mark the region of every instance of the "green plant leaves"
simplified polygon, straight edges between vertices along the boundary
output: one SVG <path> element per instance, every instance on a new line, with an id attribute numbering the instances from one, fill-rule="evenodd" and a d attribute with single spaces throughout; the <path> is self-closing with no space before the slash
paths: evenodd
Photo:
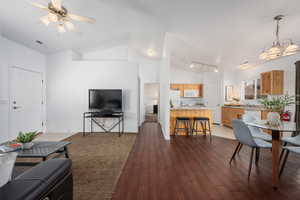
<path id="1" fill-rule="evenodd" d="M 273 112 L 278 112 L 283 111 L 285 107 L 295 103 L 294 96 L 290 96 L 286 94 L 287 95 L 272 97 L 271 99 L 265 98 L 259 101 L 265 108 Z"/>
<path id="2" fill-rule="evenodd" d="M 19 134 L 16 140 L 17 142 L 22 143 L 28 143 L 32 141 L 36 138 L 37 134 L 37 131 L 33 132 L 29 132 L 27 133 L 19 132 Z"/>

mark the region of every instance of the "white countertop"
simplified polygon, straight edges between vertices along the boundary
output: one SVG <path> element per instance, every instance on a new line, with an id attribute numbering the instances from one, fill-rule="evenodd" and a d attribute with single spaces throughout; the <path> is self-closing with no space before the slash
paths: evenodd
<path id="1" fill-rule="evenodd" d="M 222 107 L 235 108 L 237 108 L 246 110 L 251 111 L 262 111 L 266 110 L 264 107 L 260 106 L 249 106 L 245 105 L 237 106 L 232 105 L 232 106 L 231 106 L 226 105 Z"/>
<path id="2" fill-rule="evenodd" d="M 211 108 L 203 106 L 182 106 L 180 107 L 175 107 L 169 109 L 171 110 L 211 110 Z"/>

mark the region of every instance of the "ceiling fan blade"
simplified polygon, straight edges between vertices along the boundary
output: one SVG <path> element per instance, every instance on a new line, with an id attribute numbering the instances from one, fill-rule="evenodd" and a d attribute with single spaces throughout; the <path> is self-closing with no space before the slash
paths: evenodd
<path id="1" fill-rule="evenodd" d="M 30 4 L 36 7 L 46 10 L 48 10 L 48 7 L 38 3 L 34 2 L 30 2 Z"/>
<path id="2" fill-rule="evenodd" d="M 73 14 L 68 14 L 68 17 L 74 20 L 83 22 L 94 23 L 96 22 L 96 20 L 92 18 L 80 16 Z"/>
<path id="3" fill-rule="evenodd" d="M 60 10 L 62 9 L 62 0 L 51 0 L 52 5 L 57 9 Z"/>
<path id="4" fill-rule="evenodd" d="M 76 32 L 76 28 L 75 28 L 74 24 L 68 21 L 65 21 L 64 23 L 68 30 L 75 32 Z"/>

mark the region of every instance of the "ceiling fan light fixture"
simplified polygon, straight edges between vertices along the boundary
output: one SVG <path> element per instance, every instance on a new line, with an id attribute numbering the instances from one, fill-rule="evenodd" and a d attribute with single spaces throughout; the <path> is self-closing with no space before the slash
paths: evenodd
<path id="1" fill-rule="evenodd" d="M 50 1 L 47 6 L 37 3 L 31 2 L 29 3 L 35 7 L 45 10 L 48 14 L 47 15 L 40 18 L 40 21 L 47 26 L 52 22 L 54 23 L 58 23 L 57 28 L 57 30 L 61 33 L 67 32 L 66 31 L 66 29 L 72 31 L 76 31 L 76 30 L 75 26 L 71 22 L 72 20 L 77 21 L 91 23 L 95 23 L 96 21 L 95 19 L 88 17 L 81 16 L 69 13 L 69 12 L 62 4 L 62 0 L 50 0 Z M 153 51 L 155 55 L 154 56 L 156 55 L 156 51 Z"/>
<path id="2" fill-rule="evenodd" d="M 58 32 L 61 33 L 65 33 L 66 32 L 66 28 L 65 30 L 64 24 L 58 24 L 58 25 L 57 29 L 58 27 Z"/>
<path id="3" fill-rule="evenodd" d="M 50 24 L 50 19 L 49 21 L 48 15 L 46 16 L 44 16 L 40 18 L 40 21 L 47 26 Z"/>
<path id="4" fill-rule="evenodd" d="M 73 23 L 69 22 L 70 21 L 65 21 L 64 23 L 67 29 L 71 31 L 76 31 L 76 29 Z"/>
<path id="5" fill-rule="evenodd" d="M 58 16 L 52 13 L 49 13 L 48 16 L 49 21 L 52 22 L 58 22 Z"/>

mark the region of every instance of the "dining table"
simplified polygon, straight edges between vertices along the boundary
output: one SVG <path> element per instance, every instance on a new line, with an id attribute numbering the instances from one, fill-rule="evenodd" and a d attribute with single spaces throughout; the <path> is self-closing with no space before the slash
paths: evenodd
<path id="1" fill-rule="evenodd" d="M 299 123 L 291 122 L 285 122 L 281 121 L 278 125 L 274 126 L 275 125 L 269 125 L 266 121 L 262 120 L 258 121 L 248 122 L 244 122 L 249 126 L 256 127 L 266 130 L 267 130 L 271 133 L 272 139 L 272 185 L 274 189 L 278 189 L 279 187 L 279 178 L 280 158 L 280 154 L 282 146 L 281 138 L 283 134 L 288 133 L 299 132 L 300 130 L 300 125 Z"/>

